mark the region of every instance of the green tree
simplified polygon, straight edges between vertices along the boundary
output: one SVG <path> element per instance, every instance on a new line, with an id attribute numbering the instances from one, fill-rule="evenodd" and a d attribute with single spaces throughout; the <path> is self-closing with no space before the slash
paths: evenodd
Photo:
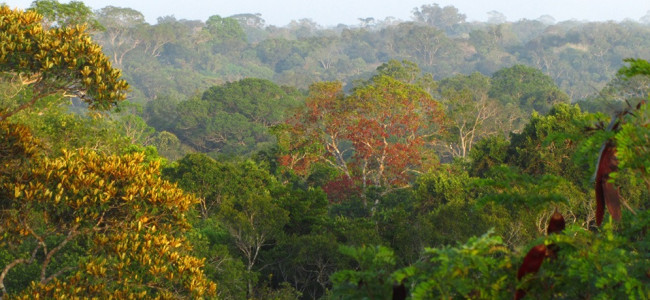
<path id="1" fill-rule="evenodd" d="M 39 139 L 45 153 L 50 156 L 59 156 L 64 149 L 72 149 L 87 148 L 104 154 L 119 153 L 132 141 L 124 135 L 120 124 L 110 117 L 108 113 L 93 111 L 80 112 L 76 113 L 70 112 L 70 106 L 66 98 L 60 95 L 51 95 L 35 103 L 31 110 L 24 110 L 12 116 L 10 121 L 27 126 L 35 137 Z"/>
<path id="2" fill-rule="evenodd" d="M 270 189 L 276 184 L 272 176 L 251 161 L 247 161 L 238 166 L 236 181 L 234 186 L 237 190 L 236 194 L 224 198 L 217 214 L 217 218 L 225 229 L 229 232 L 237 249 L 241 252 L 249 276 L 248 281 L 248 296 L 252 297 L 253 293 L 254 282 L 253 278 L 254 267 L 258 260 L 263 247 L 272 246 L 282 232 L 282 228 L 288 221 L 288 212 L 279 206 L 272 197 Z"/>
<path id="3" fill-rule="evenodd" d="M 552 106 L 557 103 L 569 103 L 568 95 L 558 89 L 551 77 L 536 69 L 522 65 L 516 65 L 512 67 L 500 70 L 492 75 L 491 88 L 489 92 L 489 96 L 499 100 L 503 105 L 512 104 L 517 105 L 527 112 L 535 110 L 543 114 L 549 111 Z"/>
<path id="4" fill-rule="evenodd" d="M 392 292 L 393 281 L 389 278 L 395 268 L 396 260 L 393 251 L 387 247 L 379 246 L 364 246 L 358 247 L 340 246 L 339 251 L 345 255 L 353 259 L 358 266 L 353 270 L 340 270 L 332 275 L 333 286 L 332 291 L 332 296 L 341 299 L 388 299 Z"/>
<path id="5" fill-rule="evenodd" d="M 100 38 L 105 41 L 104 46 L 104 50 L 111 56 L 113 63 L 120 67 L 124 66 L 124 59 L 126 55 L 136 49 L 143 40 L 136 34 L 139 27 L 144 26 L 145 22 L 144 15 L 138 11 L 132 9 L 112 6 L 107 6 L 97 11 L 97 20 L 107 29 L 99 34 Z"/>
<path id="6" fill-rule="evenodd" d="M 251 161 L 246 161 L 238 163 L 217 162 L 203 154 L 190 154 L 175 163 L 163 172 L 167 178 L 178 183 L 180 187 L 199 196 L 198 208 L 204 220 L 210 218 L 216 220 L 219 226 L 225 230 L 230 237 L 229 241 L 235 250 L 241 254 L 247 274 L 248 295 L 253 297 L 256 281 L 256 266 L 263 248 L 273 246 L 281 235 L 284 227 L 289 220 L 289 212 L 283 208 L 275 197 L 275 192 L 280 187 L 275 178 L 266 170 Z"/>
<path id="7" fill-rule="evenodd" d="M 578 179 L 577 184 L 581 178 L 588 178 L 588 173 L 590 169 L 588 165 L 576 165 L 572 158 L 580 141 L 586 137 L 584 129 L 595 120 L 596 116 L 588 113 L 583 113 L 577 105 L 558 104 L 554 106 L 548 114 L 543 116 L 534 112 L 529 122 L 520 133 L 512 135 L 508 153 L 507 162 L 520 168 L 523 172 L 533 175 L 551 174 L 563 176 L 570 179 Z"/>
<path id="8" fill-rule="evenodd" d="M 488 92 L 490 88 L 490 81 L 488 77 L 484 76 L 476 72 L 468 76 L 459 75 L 445 79 L 440 82 L 439 92 L 441 95 L 441 101 L 446 107 L 446 112 L 449 127 L 445 150 L 453 157 L 467 157 L 477 141 L 495 134 L 499 133 L 497 126 L 499 105 L 495 100 L 488 97 Z"/>
<path id="9" fill-rule="evenodd" d="M 272 125 L 277 124 L 283 120 L 286 111 L 298 105 L 300 96 L 290 89 L 284 89 L 267 80 L 250 78 L 218 86 L 215 86 L 204 92 L 201 99 L 192 99 L 178 104 L 176 113 L 178 121 L 171 130 L 194 148 L 201 151 L 228 155 L 241 154 L 247 154 L 271 145 L 274 141 L 267 128 Z"/>
<path id="10" fill-rule="evenodd" d="M 421 262 L 394 272 L 391 278 L 397 282 L 408 282 L 410 287 L 409 294 L 414 299 L 451 298 L 499 298 L 503 299 L 511 297 L 510 289 L 514 284 L 514 270 L 512 266 L 512 258 L 509 250 L 503 243 L 500 237 L 488 233 L 482 236 L 470 238 L 467 242 L 457 246 L 449 246 L 437 248 L 426 248 L 425 253 L 425 259 Z"/>
<path id="11" fill-rule="evenodd" d="M 498 135 L 483 139 L 477 142 L 472 150 L 469 154 L 470 160 L 470 174 L 473 176 L 483 177 L 490 169 L 505 163 L 508 148 L 510 144 L 503 136 Z"/>
<path id="12" fill-rule="evenodd" d="M 650 133 L 650 106 L 647 102 L 644 104 L 639 104 L 638 109 L 632 112 L 629 121 L 622 125 L 621 129 L 615 136 L 617 147 L 617 158 L 620 162 L 620 167 L 634 170 L 642 179 L 650 191 L 650 150 L 647 143 Z M 626 78 L 630 78 L 639 75 L 650 76 L 650 63 L 644 60 L 638 59 L 629 59 L 625 61 L 630 64 L 622 68 L 619 72 Z"/>
<path id="13" fill-rule="evenodd" d="M 44 17 L 43 21 L 48 25 L 45 26 L 64 27 L 70 27 L 76 25 L 81 25 L 85 24 L 93 30 L 102 30 L 103 28 L 95 18 L 91 8 L 87 6 L 81 1 L 71 1 L 68 3 L 61 3 L 56 0 L 38 0 L 33 1 L 29 9 L 35 11 Z"/>
<path id="14" fill-rule="evenodd" d="M 453 29 L 454 25 L 465 22 L 466 16 L 460 13 L 456 7 L 450 6 L 441 7 L 436 3 L 429 5 L 423 5 L 419 8 L 413 8 L 413 18 L 415 21 L 424 23 L 428 25 L 433 26 L 446 31 L 449 33 Z"/>
<path id="15" fill-rule="evenodd" d="M 224 18 L 218 15 L 214 15 L 209 17 L 205 24 L 204 30 L 208 32 L 215 51 L 216 52 L 236 51 L 238 49 L 242 49 L 246 44 L 246 35 L 240 24 L 236 19 L 228 17 L 229 18 Z"/>
<path id="16" fill-rule="evenodd" d="M 217 212 L 224 198 L 232 197 L 238 192 L 231 187 L 233 183 L 230 176 L 235 172 L 235 166 L 228 164 L 218 162 L 204 154 L 189 154 L 177 161 L 170 167 L 163 170 L 163 174 L 170 180 L 179 184 L 182 189 L 197 196 L 199 200 L 198 209 L 203 219 L 209 218 Z"/>

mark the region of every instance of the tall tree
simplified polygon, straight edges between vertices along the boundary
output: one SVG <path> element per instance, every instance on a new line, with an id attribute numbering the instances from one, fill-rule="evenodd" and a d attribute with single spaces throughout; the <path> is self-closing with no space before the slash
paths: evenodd
<path id="1" fill-rule="evenodd" d="M 356 183 L 365 192 L 369 185 L 389 189 L 399 186 L 408 185 L 415 172 L 432 159 L 432 154 L 426 146 L 434 134 L 438 133 L 443 114 L 438 102 L 420 88 L 385 75 L 377 75 L 367 83 L 354 89 L 350 95 L 343 94 L 341 83 L 316 83 L 311 86 L 306 108 L 295 115 L 287 124 L 287 133 L 280 136 L 280 144 L 289 152 L 281 158 L 283 164 L 299 172 L 306 172 L 312 163 L 320 161 L 338 170 L 345 180 Z"/>
<path id="2" fill-rule="evenodd" d="M 429 5 L 423 5 L 419 8 L 413 8 L 413 18 L 415 21 L 424 23 L 428 25 L 433 26 L 448 32 L 454 27 L 452 26 L 465 22 L 466 16 L 460 13 L 456 7 L 450 6 L 441 7 L 436 3 Z"/>
<path id="3" fill-rule="evenodd" d="M 141 37 L 136 34 L 139 27 L 144 26 L 145 22 L 144 16 L 141 12 L 128 8 L 124 8 L 112 6 L 106 6 L 97 12 L 98 21 L 107 29 L 99 35 L 106 41 L 105 46 L 107 52 L 111 54 L 114 63 L 119 66 L 123 66 L 125 56 L 130 52 L 137 48 L 142 41 Z"/>
<path id="4" fill-rule="evenodd" d="M 81 1 L 71 1 L 68 3 L 61 3 L 56 0 L 35 0 L 31 5 L 29 9 L 37 12 L 43 16 L 43 22 L 46 23 L 46 27 L 50 26 L 61 27 L 70 27 L 70 26 L 87 24 L 92 30 L 99 30 L 103 29 L 102 25 L 96 20 L 91 8 L 87 6 Z"/>
<path id="5" fill-rule="evenodd" d="M 213 51 L 219 53 L 221 52 L 236 51 L 246 46 L 246 36 L 244 31 L 237 19 L 231 18 L 224 18 L 218 15 L 213 15 L 207 19 L 204 29 L 210 35 L 210 42 L 213 46 Z"/>
<path id="6" fill-rule="evenodd" d="M 468 76 L 458 75 L 441 81 L 439 91 L 442 97 L 443 104 L 445 105 L 449 124 L 449 142 L 445 144 L 448 152 L 454 157 L 467 157 L 473 146 L 479 139 L 498 133 L 499 129 L 496 127 L 497 121 L 497 114 L 499 106 L 496 100 L 489 98 L 488 93 L 490 86 L 490 78 L 475 72 Z"/>

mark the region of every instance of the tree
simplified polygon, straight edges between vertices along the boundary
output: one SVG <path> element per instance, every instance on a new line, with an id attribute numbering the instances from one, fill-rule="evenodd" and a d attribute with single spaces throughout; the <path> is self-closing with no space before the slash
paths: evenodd
<path id="1" fill-rule="evenodd" d="M 493 24 L 501 24 L 506 22 L 507 21 L 507 17 L 502 13 L 494 10 L 487 12 L 488 16 L 488 21 L 486 22 Z"/>
<path id="2" fill-rule="evenodd" d="M 230 187 L 237 191 L 224 197 L 217 214 L 217 218 L 225 229 L 230 233 L 236 247 L 243 255 L 246 268 L 249 274 L 248 281 L 248 296 L 252 297 L 254 283 L 253 278 L 254 266 L 258 261 L 260 253 L 263 247 L 271 246 L 280 235 L 283 227 L 288 221 L 288 212 L 279 206 L 272 197 L 271 191 L 277 183 L 271 175 L 250 160 L 239 165 L 235 174 L 230 175 L 234 182 Z"/>
<path id="3" fill-rule="evenodd" d="M 438 85 L 438 83 L 433 79 L 433 75 L 429 73 L 422 74 L 422 71 L 416 63 L 406 60 L 399 61 L 392 59 L 376 68 L 377 75 L 384 75 L 396 79 L 405 83 L 417 85 L 419 87 L 423 89 L 429 94 L 433 94 Z"/>
<path id="4" fill-rule="evenodd" d="M 288 151 L 281 159 L 283 164 L 300 173 L 307 171 L 312 163 L 319 162 L 327 164 L 337 170 L 342 177 L 357 184 L 365 192 L 369 186 L 389 189 L 400 186 L 408 185 L 414 173 L 419 171 L 433 157 L 426 144 L 438 130 L 443 115 L 438 102 L 417 86 L 399 81 L 389 76 L 377 75 L 364 85 L 356 87 L 349 96 L 343 94 L 341 83 L 316 83 L 311 86 L 305 109 L 301 111 L 286 123 L 286 135 L 279 135 L 280 145 Z"/>
<path id="5" fill-rule="evenodd" d="M 174 163 L 172 167 L 167 168 L 162 171 L 165 177 L 174 182 L 178 183 L 183 190 L 192 193 L 198 197 L 198 210 L 202 218 L 207 219 L 216 213 L 225 198 L 232 197 L 238 192 L 232 186 L 233 184 L 231 175 L 236 172 L 233 165 L 218 162 L 204 154 L 197 153 L 195 154 L 189 154 Z"/>
<path id="6" fill-rule="evenodd" d="M 420 263 L 395 271 L 390 278 L 395 281 L 409 283 L 410 287 L 409 293 L 413 299 L 462 298 L 477 298 L 481 299 L 492 298 L 509 298 L 510 294 L 509 287 L 513 285 L 514 280 L 511 253 L 503 243 L 501 238 L 489 232 L 482 236 L 471 238 L 461 245 L 457 246 L 445 246 L 434 248 L 426 248 L 424 252 L 424 258 Z"/>
<path id="7" fill-rule="evenodd" d="M 465 22 L 466 16 L 460 13 L 456 7 L 452 6 L 446 6 L 441 8 L 437 3 L 430 5 L 423 5 L 419 8 L 413 8 L 413 19 L 418 22 L 421 22 L 448 32 L 452 29 L 454 25 Z"/>
<path id="8" fill-rule="evenodd" d="M 21 111 L 9 118 L 12 123 L 20 124 L 28 127 L 33 135 L 39 139 L 43 152 L 50 156 L 60 156 L 63 149 L 73 149 L 86 148 L 101 153 L 118 153 L 130 144 L 130 140 L 122 134 L 121 125 L 105 113 L 94 111 L 74 113 L 70 111 L 69 101 L 60 95 L 51 95 L 35 103 L 31 109 Z M 78 103 L 80 101 L 72 101 Z"/>
<path id="9" fill-rule="evenodd" d="M 104 297 L 159 296 L 165 298 L 210 296 L 216 292 L 216 285 L 205 278 L 202 271 L 203 261 L 189 255 L 191 248 L 183 234 L 190 226 L 185 216 L 196 200 L 170 183 L 158 178 L 158 163 L 143 164 L 144 155 L 106 156 L 85 150 L 66 152 L 59 158 L 43 158 L 34 152 L 35 146 L 28 133 L 16 126 L 2 123 L 1 139 L 8 139 L 10 152 L 1 153 L 0 163 L 21 167 L 15 163 L 27 159 L 30 163 L 29 168 L 18 168 L 0 175 L 0 206 L 0 241 L 4 266 L 0 272 L 0 287 L 4 296 L 19 295 L 37 297 Z M 13 270 L 21 267 L 39 271 L 19 272 Z M 6 285 L 8 279 L 17 277 L 22 281 L 9 280 L 13 285 Z"/>
<path id="10" fill-rule="evenodd" d="M 10 9 L 3 5 L 0 9 L 0 15 L 4 20 L 0 25 L 0 31 L 4 33 L 0 38 L 0 72 L 2 79 L 11 83 L 15 97 L 19 99 L 14 105 L 0 107 L 0 121 L 4 120 L 18 112 L 31 106 L 37 101 L 49 95 L 60 94 L 79 97 L 94 109 L 107 109 L 124 99 L 129 85 L 120 78 L 121 74 L 119 70 L 113 68 L 99 46 L 92 42 L 82 26 L 46 29 L 40 24 L 41 16 L 33 11 L 24 12 Z"/>
<path id="11" fill-rule="evenodd" d="M 482 177 L 492 168 L 500 165 L 505 162 L 507 151 L 510 144 L 502 135 L 496 135 L 481 140 L 476 143 L 469 155 L 471 160 L 470 164 L 470 174 L 473 176 Z"/>
<path id="12" fill-rule="evenodd" d="M 417 58 L 423 66 L 431 67 L 435 65 L 436 59 L 441 57 L 454 46 L 450 41 L 443 31 L 434 27 L 425 26 L 415 23 L 403 23 L 396 26 L 396 34 L 396 41 L 398 49 L 410 56 Z"/>
<path id="13" fill-rule="evenodd" d="M 147 124 L 140 116 L 142 113 L 142 106 L 128 102 L 122 102 L 118 107 L 116 112 L 111 115 L 111 116 L 123 135 L 128 139 L 131 144 L 137 144 L 145 146 L 151 145 L 155 133 L 155 129 Z"/>
<path id="14" fill-rule="evenodd" d="M 183 189 L 194 194 L 199 197 L 198 206 L 199 211 L 204 220 L 211 218 L 230 235 L 231 245 L 241 254 L 247 274 L 248 295 L 252 296 L 254 291 L 256 266 L 263 248 L 272 246 L 281 235 L 283 227 L 289 221 L 288 211 L 280 206 L 274 194 L 280 187 L 275 178 L 268 171 L 251 161 L 246 161 L 239 163 L 218 162 L 208 157 L 204 154 L 190 154 L 164 170 L 165 176 L 171 180 L 178 183 Z"/>
<path id="15" fill-rule="evenodd" d="M 535 110 L 543 114 L 548 112 L 553 105 L 557 103 L 569 103 L 569 97 L 557 87 L 551 78 L 540 71 L 536 69 L 522 65 L 515 65 L 513 67 L 502 69 L 493 74 L 491 79 L 491 88 L 489 92 L 489 96 L 499 100 L 504 106 L 511 103 L 517 105 L 527 112 Z"/>
<path id="16" fill-rule="evenodd" d="M 215 52 L 235 51 L 242 48 L 246 45 L 246 37 L 245 33 L 237 19 L 229 17 L 227 18 L 223 18 L 218 15 L 214 15 L 209 17 L 205 25 L 204 30 L 209 33 Z"/>
<path id="17" fill-rule="evenodd" d="M 364 246 L 358 247 L 340 246 L 339 251 L 343 254 L 353 259 L 358 266 L 355 270 L 341 270 L 331 275 L 333 281 L 332 296 L 342 299 L 388 299 L 391 293 L 394 282 L 390 276 L 395 269 L 396 259 L 393 251 L 387 247 L 381 246 Z"/>
<path id="18" fill-rule="evenodd" d="M 107 29 L 99 35 L 107 42 L 105 45 L 105 51 L 112 53 L 112 59 L 115 64 L 123 67 L 125 55 L 137 48 L 142 41 L 140 37 L 136 34 L 139 27 L 144 26 L 145 22 L 144 15 L 138 11 L 128 8 L 124 8 L 112 6 L 107 6 L 97 11 L 97 20 Z"/>
<path id="19" fill-rule="evenodd" d="M 286 110 L 297 106 L 300 96 L 295 90 L 282 88 L 268 80 L 251 78 L 247 78 L 236 82 L 230 82 L 220 86 L 214 86 L 205 91 L 200 99 L 192 99 L 178 104 L 176 113 L 178 120 L 171 130 L 187 143 L 198 150 L 206 152 L 215 152 L 226 155 L 239 154 L 246 154 L 269 145 L 273 142 L 272 137 L 267 131 L 268 127 L 277 124 L 283 120 Z M 158 106 L 154 104 L 151 108 Z"/>
<path id="20" fill-rule="evenodd" d="M 85 24 L 93 30 L 99 30 L 103 29 L 102 25 L 95 19 L 92 10 L 81 1 L 71 1 L 68 3 L 61 3 L 56 0 L 37 0 L 31 3 L 30 9 L 44 16 L 43 21 L 46 27 L 52 26 L 57 27 L 70 27 L 76 25 L 81 25 Z"/>
<path id="21" fill-rule="evenodd" d="M 588 165 L 578 165 L 572 160 L 573 154 L 577 149 L 579 141 L 586 138 L 584 130 L 596 117 L 587 113 L 583 113 L 578 106 L 572 106 L 565 104 L 559 104 L 554 106 L 547 115 L 542 116 L 534 112 L 529 122 L 520 133 L 512 135 L 508 153 L 507 162 L 520 168 L 523 172 L 533 175 L 552 174 L 561 175 L 568 179 L 576 179 L 585 178 L 589 170 Z"/>
<path id="22" fill-rule="evenodd" d="M 626 119 L 621 126 L 620 130 L 615 134 L 614 139 L 616 147 L 616 158 L 619 162 L 619 168 L 632 170 L 640 178 L 644 181 L 650 191 L 650 151 L 647 141 L 650 136 L 650 106 L 646 101 L 638 104 L 635 110 L 626 115 Z M 620 69 L 619 73 L 626 80 L 631 80 L 635 77 L 644 76 L 650 76 L 650 62 L 640 59 L 628 59 L 624 61 L 629 64 Z"/>
<path id="23" fill-rule="evenodd" d="M 454 76 L 441 81 L 439 91 L 442 97 L 442 101 L 446 108 L 450 128 L 447 132 L 451 135 L 445 149 L 449 153 L 454 157 L 464 157 L 468 156 L 473 146 L 478 140 L 498 133 L 498 129 L 496 125 L 497 112 L 499 108 L 498 104 L 495 100 L 488 97 L 488 92 L 490 88 L 490 79 L 476 72 L 468 76 L 460 75 Z"/>

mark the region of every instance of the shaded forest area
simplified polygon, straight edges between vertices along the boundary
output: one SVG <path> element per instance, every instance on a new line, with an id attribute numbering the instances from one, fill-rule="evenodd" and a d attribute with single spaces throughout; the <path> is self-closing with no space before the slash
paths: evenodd
<path id="1" fill-rule="evenodd" d="M 107 7 L 94 11 L 80 2 L 39 1 L 25 12 L 0 5 L 0 299 L 40 297 L 278 299 L 389 299 L 624 298 L 650 298 L 650 107 L 647 103 L 650 79 L 649 23 L 554 23 L 551 18 L 505 22 L 496 14 L 488 23 L 468 23 L 456 8 L 427 5 L 413 9 L 413 22 L 363 19 L 359 25 L 322 28 L 308 20 L 295 21 L 285 27 L 265 26 L 261 15 L 213 16 L 204 22 L 161 17 L 155 25 L 145 23 L 142 14 L 129 8 Z"/>

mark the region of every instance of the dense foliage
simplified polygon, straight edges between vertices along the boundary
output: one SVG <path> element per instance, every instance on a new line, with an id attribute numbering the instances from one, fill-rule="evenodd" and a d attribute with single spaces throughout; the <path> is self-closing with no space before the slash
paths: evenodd
<path id="1" fill-rule="evenodd" d="M 628 56 L 647 57 L 646 26 L 637 23 L 551 24 L 528 20 L 506 23 L 495 13 L 490 24 L 466 23 L 465 16 L 452 6 L 424 5 L 414 10 L 414 22 L 362 20 L 362 25 L 323 29 L 306 19 L 282 27 L 266 26 L 259 15 L 211 16 L 205 23 L 164 17 L 152 26 L 134 9 L 109 6 L 93 12 L 82 3 L 41 0 L 26 12 L 0 7 L 2 50 L 0 88 L 0 294 L 1 299 L 68 297 L 124 298 L 313 299 L 552 298 L 645 299 L 650 297 L 650 148 L 650 107 L 647 103 L 650 64 L 644 59 L 621 59 Z M 123 100 L 127 86 L 112 65 L 119 66 L 134 88 L 128 102 Z M 82 23 L 89 23 L 98 46 L 83 31 Z M 592 95 L 585 85 L 603 87 Z"/>

